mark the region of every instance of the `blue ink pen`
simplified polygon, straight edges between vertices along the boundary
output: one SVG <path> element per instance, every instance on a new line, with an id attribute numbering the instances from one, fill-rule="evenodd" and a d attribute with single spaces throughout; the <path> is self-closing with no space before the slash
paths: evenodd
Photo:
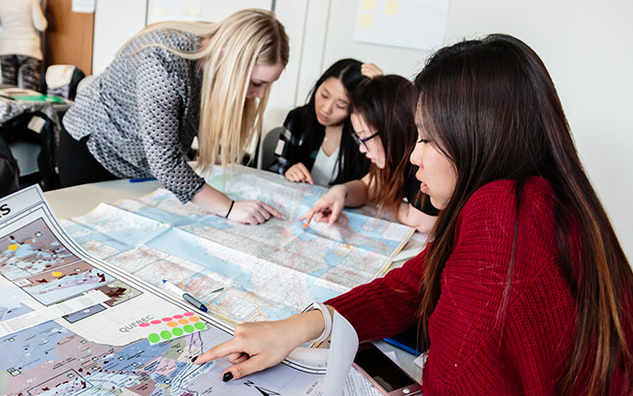
<path id="1" fill-rule="evenodd" d="M 199 300 L 190 294 L 184 291 L 178 287 L 174 284 L 168 281 L 163 279 L 163 285 L 166 289 L 182 298 L 200 310 L 204 312 L 208 311 L 207 307 Z"/>
<path id="2" fill-rule="evenodd" d="M 157 179 L 153 177 L 149 177 L 151 178 L 141 178 L 129 179 L 129 182 L 132 183 L 136 183 L 148 181 L 154 181 Z"/>

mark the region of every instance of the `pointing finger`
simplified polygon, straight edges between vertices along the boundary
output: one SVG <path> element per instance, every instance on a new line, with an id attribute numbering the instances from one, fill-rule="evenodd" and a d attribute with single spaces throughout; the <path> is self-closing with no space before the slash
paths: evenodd
<path id="1" fill-rule="evenodd" d="M 341 212 L 341 208 L 340 207 L 336 202 L 333 206 L 328 224 L 331 225 L 333 225 L 337 220 Z"/>
<path id="2" fill-rule="evenodd" d="M 192 359 L 192 363 L 199 364 L 205 363 L 212 360 L 222 357 L 226 356 L 232 353 L 242 353 L 243 351 L 237 345 L 236 339 L 232 339 L 223 343 L 219 344 L 203 353 L 197 356 Z"/>
<path id="3" fill-rule="evenodd" d="M 271 206 L 265 203 L 262 203 L 264 208 L 265 209 L 271 214 L 276 217 L 283 220 L 286 220 L 285 216 L 280 212 L 276 210 Z"/>
<path id="4" fill-rule="evenodd" d="M 275 362 L 268 363 L 263 360 L 260 355 L 252 356 L 244 361 L 228 368 L 223 374 L 223 378 L 229 378 L 226 380 L 234 379 L 238 379 L 250 374 L 263 370 L 275 364 Z M 231 373 L 230 376 L 226 374 Z"/>

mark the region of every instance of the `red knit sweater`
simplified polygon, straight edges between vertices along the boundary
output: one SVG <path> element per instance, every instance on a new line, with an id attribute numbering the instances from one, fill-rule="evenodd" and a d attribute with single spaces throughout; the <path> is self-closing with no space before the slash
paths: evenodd
<path id="1" fill-rule="evenodd" d="M 548 182 L 541 178 L 533 177 L 525 184 L 520 214 L 515 264 L 507 316 L 501 328 L 497 324 L 497 315 L 505 285 L 512 247 L 515 223 L 515 205 L 514 182 L 507 180 L 490 183 L 473 194 L 459 215 L 454 238 L 454 249 L 446 264 L 441 277 L 441 296 L 429 322 L 430 349 L 423 373 L 423 392 L 425 396 L 446 395 L 554 395 L 569 362 L 574 338 L 575 302 L 559 268 L 559 256 L 553 220 L 553 193 Z M 418 307 L 418 295 L 426 254 L 426 250 L 400 268 L 389 272 L 385 277 L 361 286 L 327 302 L 351 322 L 362 340 L 379 339 L 400 333 L 413 325 Z M 621 386 L 615 386 L 617 395 L 622 394 Z M 615 377 L 620 383 L 623 379 L 621 372 Z"/>

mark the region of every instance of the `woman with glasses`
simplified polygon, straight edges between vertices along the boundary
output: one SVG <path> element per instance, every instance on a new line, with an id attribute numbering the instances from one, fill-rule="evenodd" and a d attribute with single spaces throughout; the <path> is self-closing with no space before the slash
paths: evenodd
<path id="1" fill-rule="evenodd" d="M 307 104 L 291 111 L 284 122 L 284 130 L 280 137 L 275 153 L 275 161 L 268 170 L 284 175 L 291 182 L 301 182 L 326 186 L 333 184 L 342 183 L 362 177 L 369 170 L 369 163 L 358 151 L 352 138 L 352 128 L 349 117 L 351 101 L 350 94 L 359 82 L 383 73 L 375 64 L 365 64 L 353 59 L 342 59 L 330 66 L 319 79 L 312 90 Z"/>
<path id="2" fill-rule="evenodd" d="M 419 167 L 416 175 L 424 191 L 441 211 L 427 248 L 400 268 L 322 304 L 313 304 L 311 309 L 278 322 L 245 323 L 236 327 L 234 338 L 194 358 L 197 365 L 227 355 L 233 365 L 225 369 L 223 377 L 236 379 L 276 364 L 302 343 L 316 338 L 325 340 L 331 332 L 331 315 L 337 310 L 355 329 L 361 341 L 382 339 L 419 325 L 419 345 L 428 352 L 422 375 L 423 395 L 631 396 L 633 392 L 633 272 L 601 203 L 582 166 L 555 85 L 538 55 L 522 41 L 508 35 L 490 35 L 481 40 L 464 41 L 436 52 L 415 79 L 418 135 L 410 160 Z"/>
<path id="3" fill-rule="evenodd" d="M 369 172 L 360 179 L 333 186 L 300 220 L 305 220 L 307 224 L 312 220 L 334 224 L 345 206 L 356 207 L 372 201 L 379 206 L 380 213 L 388 212 L 396 215 L 400 222 L 415 228 L 422 233 L 428 233 L 435 223 L 437 212 L 425 195 L 420 192 L 420 182 L 416 180 L 414 167 L 409 163 L 409 156 L 415 144 L 417 134 L 413 114 L 413 107 L 407 104 L 413 103 L 413 84 L 399 75 L 377 76 L 359 84 L 352 94 L 352 113 L 350 117 L 353 128 L 352 138 L 356 141 L 358 148 L 372 163 Z"/>

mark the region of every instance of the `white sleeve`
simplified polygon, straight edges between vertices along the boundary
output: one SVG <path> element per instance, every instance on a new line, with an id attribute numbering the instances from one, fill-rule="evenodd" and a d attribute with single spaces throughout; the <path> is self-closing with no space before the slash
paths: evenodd
<path id="1" fill-rule="evenodd" d="M 43 32 L 47 27 L 47 21 L 42 11 L 42 9 L 38 0 L 31 0 L 31 14 L 33 25 L 38 31 Z"/>

